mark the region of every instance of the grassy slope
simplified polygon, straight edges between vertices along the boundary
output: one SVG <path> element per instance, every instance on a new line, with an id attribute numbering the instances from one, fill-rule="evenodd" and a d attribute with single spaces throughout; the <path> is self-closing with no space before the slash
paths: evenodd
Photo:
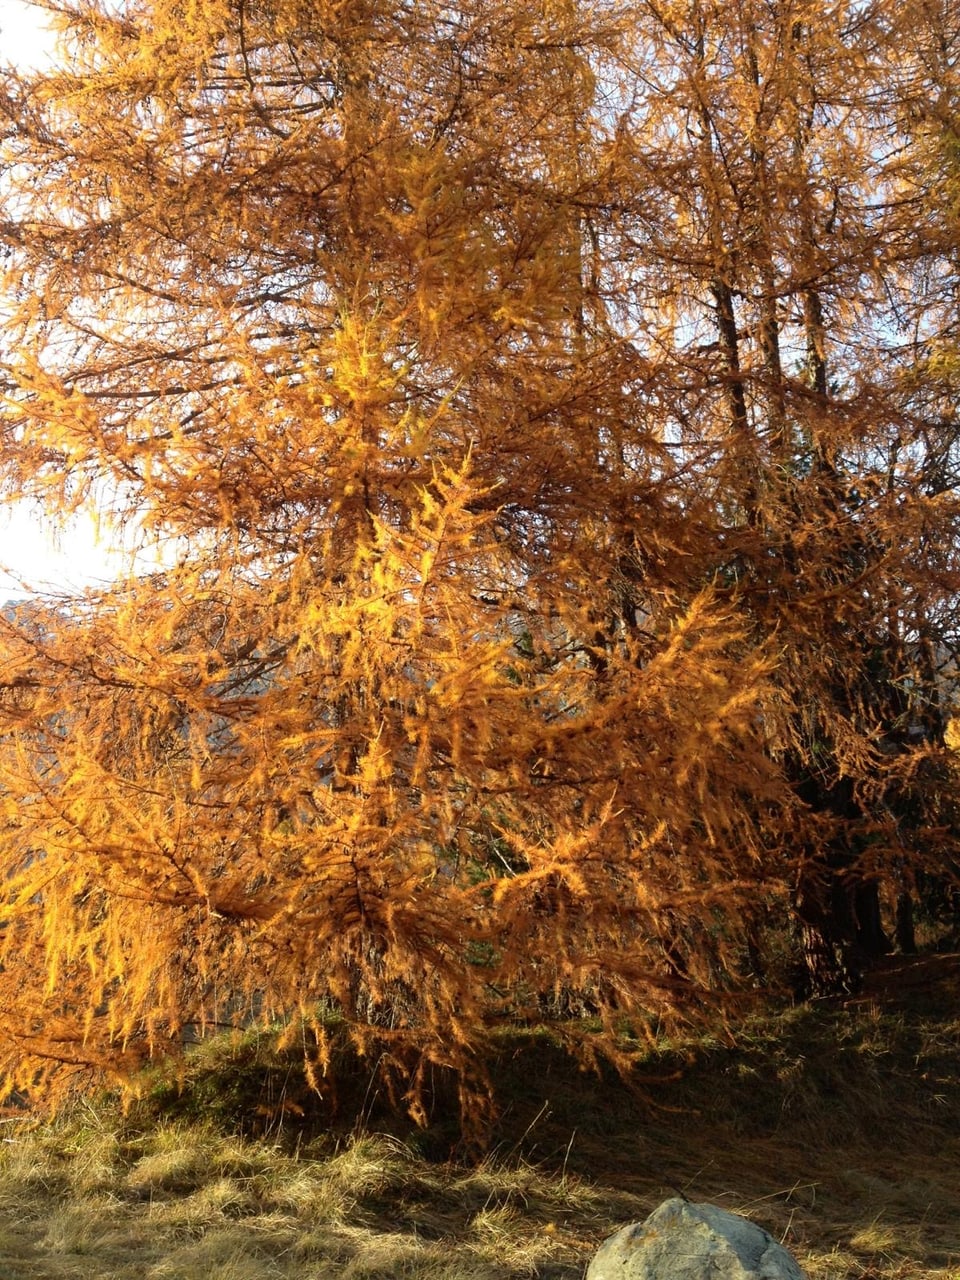
<path id="1" fill-rule="evenodd" d="M 661 1047 L 633 1088 L 576 1073 L 545 1039 L 506 1042 L 497 1073 L 506 1102 L 493 1150 L 478 1166 L 436 1158 L 450 1149 L 440 1103 L 432 1129 L 406 1141 L 382 1133 L 340 1138 L 308 1121 L 280 1121 L 298 1097 L 287 1075 L 257 1077 L 265 1137 L 224 1136 L 221 1102 L 250 1107 L 252 1066 L 226 1090 L 207 1058 L 183 1100 L 181 1117 L 156 1123 L 145 1111 L 120 1122 L 111 1110 L 82 1107 L 53 1127 L 31 1126 L 13 1117 L 0 1124 L 0 1277 L 4 1280 L 134 1280 L 265 1280 L 269 1277 L 358 1280 L 497 1280 L 525 1276 L 574 1280 L 607 1233 L 644 1215 L 676 1188 L 749 1215 L 783 1239 L 815 1280 L 960 1280 L 960 962 L 955 958 L 919 961 L 854 1003 L 791 1011 L 741 1028 L 735 1047 L 721 1036 Z M 380 1124 L 373 1103 L 366 1108 L 368 1129 Z"/>

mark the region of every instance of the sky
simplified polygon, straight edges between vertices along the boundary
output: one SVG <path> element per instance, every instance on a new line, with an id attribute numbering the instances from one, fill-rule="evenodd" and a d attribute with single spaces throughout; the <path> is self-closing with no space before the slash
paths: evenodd
<path id="1" fill-rule="evenodd" d="M 49 33 L 44 30 L 43 14 L 21 0 L 0 0 L 0 48 L 4 60 L 22 65 L 36 65 L 42 61 L 50 46 Z"/>
<path id="2" fill-rule="evenodd" d="M 124 564 L 112 549 L 109 530 L 99 537 L 94 514 L 76 516 L 68 523 L 45 520 L 33 509 L 20 504 L 0 509 L 0 601 L 35 591 L 77 591 L 109 582 Z M 22 66 L 39 66 L 50 55 L 52 43 L 50 33 L 45 29 L 43 13 L 21 0 L 0 0 L 0 60 Z"/>

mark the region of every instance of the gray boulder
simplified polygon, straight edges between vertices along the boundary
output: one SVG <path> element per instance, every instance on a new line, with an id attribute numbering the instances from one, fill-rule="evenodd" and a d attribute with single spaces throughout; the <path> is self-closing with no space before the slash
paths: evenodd
<path id="1" fill-rule="evenodd" d="M 674 1198 L 663 1203 L 642 1223 L 626 1226 L 603 1243 L 587 1269 L 586 1280 L 805 1280 L 795 1258 L 764 1229 L 744 1218 L 711 1205 Z"/>

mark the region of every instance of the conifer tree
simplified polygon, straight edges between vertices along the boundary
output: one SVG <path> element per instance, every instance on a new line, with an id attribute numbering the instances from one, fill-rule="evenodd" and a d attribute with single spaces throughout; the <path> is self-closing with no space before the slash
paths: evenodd
<path id="1" fill-rule="evenodd" d="M 693 449 L 702 448 L 711 424 L 721 441 L 697 477 L 716 476 L 714 563 L 742 617 L 783 645 L 776 678 L 783 716 L 768 740 L 784 781 L 800 803 L 793 822 L 774 837 L 793 862 L 793 907 L 804 948 L 805 986 L 822 994 L 853 981 L 851 949 L 867 960 L 888 945 L 879 916 L 879 890 L 910 879 L 918 850 L 949 860 L 951 816 L 941 776 L 942 714 L 955 671 L 956 504 L 952 480 L 936 491 L 918 480 L 933 464 L 931 414 L 917 395 L 918 338 L 940 309 L 932 288 L 956 239 L 926 201 L 927 216 L 917 225 L 915 152 L 903 130 L 902 67 L 932 39 L 933 13 L 915 7 L 894 22 L 886 6 L 800 3 L 730 7 L 692 2 L 638 7 L 634 62 L 654 62 L 622 135 L 626 181 L 632 181 L 638 264 L 662 290 L 647 322 L 696 399 L 679 418 Z"/>
<path id="2" fill-rule="evenodd" d="M 951 253 L 935 215 L 921 230 L 897 199 L 910 150 L 901 97 L 881 93 L 896 53 L 883 10 L 850 4 L 542 3 L 395 4 L 395 0 L 51 0 L 65 34 L 55 70 L 3 77 L 3 475 L 6 492 L 62 513 L 93 501 L 179 553 L 168 569 L 80 597 L 7 609 L 0 652 L 0 791 L 6 835 L 0 1053 L 11 1086 L 63 1085 L 73 1069 L 128 1073 L 146 1054 L 178 1051 L 185 1028 L 278 1021 L 313 1027 L 317 1084 L 328 1064 L 320 1010 L 335 1010 L 361 1050 L 377 1052 L 416 1088 L 430 1063 L 469 1073 L 497 1021 L 554 1017 L 583 1053 L 622 1054 L 622 1031 L 735 994 L 762 966 L 762 921 L 802 927 L 813 985 L 844 981 L 843 941 L 861 942 L 882 888 L 908 879 L 928 831 L 949 825 L 940 798 L 952 758 L 933 731 L 910 735 L 945 689 L 942 659 L 953 639 L 954 489 L 914 484 L 933 454 L 921 370 L 896 337 L 907 295 Z"/>

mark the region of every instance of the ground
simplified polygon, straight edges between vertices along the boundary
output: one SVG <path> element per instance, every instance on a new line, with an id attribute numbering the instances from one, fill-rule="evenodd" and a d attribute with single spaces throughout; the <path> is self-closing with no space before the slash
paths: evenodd
<path id="1" fill-rule="evenodd" d="M 449 1141 L 449 1117 L 435 1116 L 428 1130 L 386 1133 L 373 1113 L 336 1132 L 297 1119 L 298 1105 L 260 1085 L 268 1105 L 257 1137 L 236 1123 L 193 1080 L 179 1109 L 147 1105 L 122 1116 L 111 1102 L 80 1103 L 54 1124 L 9 1114 L 0 1125 L 0 1277 L 4 1280 L 441 1280 L 578 1280 L 604 1237 L 677 1192 L 740 1212 L 761 1223 L 794 1252 L 812 1280 L 960 1280 L 960 955 L 891 960 L 856 999 L 788 1009 L 659 1045 L 637 1076 L 625 1083 L 578 1072 L 546 1038 L 511 1043 L 498 1067 L 503 1107 L 486 1155 L 469 1159 Z"/>

